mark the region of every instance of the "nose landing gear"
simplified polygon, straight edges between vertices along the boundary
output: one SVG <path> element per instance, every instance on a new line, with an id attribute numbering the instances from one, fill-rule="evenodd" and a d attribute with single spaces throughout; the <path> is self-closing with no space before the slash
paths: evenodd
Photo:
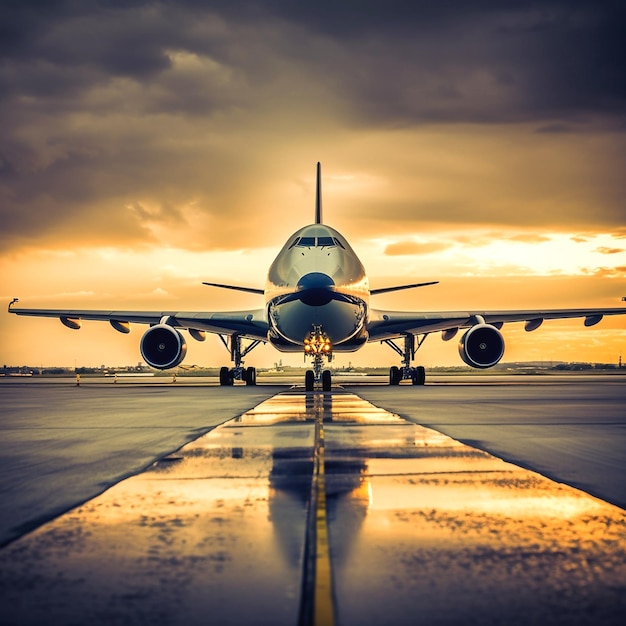
<path id="1" fill-rule="evenodd" d="M 322 330 L 321 326 L 314 325 L 313 330 L 304 340 L 304 355 L 313 357 L 313 370 L 307 370 L 305 374 L 305 391 L 313 391 L 316 385 L 321 386 L 322 390 L 326 392 L 331 390 L 332 380 L 332 376 L 330 370 L 322 370 L 323 362 L 323 358 L 326 357 L 329 363 L 332 359 L 332 345 L 331 341 Z"/>

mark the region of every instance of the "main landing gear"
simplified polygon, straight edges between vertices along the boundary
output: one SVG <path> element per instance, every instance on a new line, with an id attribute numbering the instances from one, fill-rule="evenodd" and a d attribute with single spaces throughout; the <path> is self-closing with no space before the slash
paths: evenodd
<path id="1" fill-rule="evenodd" d="M 313 356 L 313 370 L 307 370 L 305 373 L 305 391 L 314 391 L 316 384 L 320 386 L 324 392 L 331 391 L 332 377 L 330 370 L 322 370 L 323 358 L 326 357 L 329 363 L 332 359 L 332 344 L 330 340 L 323 332 L 320 326 L 314 326 L 312 331 L 304 341 L 304 348 L 305 356 Z"/>
<path id="2" fill-rule="evenodd" d="M 243 367 L 239 368 L 239 372 L 236 368 L 220 367 L 220 386 L 230 386 L 234 385 L 234 380 L 241 380 L 245 381 L 246 385 L 256 385 L 256 368 L 252 367 L 247 368 Z"/>
<path id="3" fill-rule="evenodd" d="M 246 385 L 252 386 L 256 385 L 256 368 L 252 367 L 243 367 L 243 357 L 245 356 L 262 342 L 261 340 L 253 340 L 248 346 L 242 347 L 242 337 L 236 333 L 230 336 L 219 335 L 222 342 L 231 354 L 231 359 L 234 363 L 234 367 L 230 368 L 226 367 L 221 367 L 219 380 L 221 386 L 233 386 L 235 380 L 239 380 L 244 381 Z"/>
<path id="4" fill-rule="evenodd" d="M 404 337 L 404 344 L 402 348 L 391 339 L 383 340 L 388 345 L 402 357 L 401 367 L 395 366 L 391 367 L 389 373 L 389 385 L 399 385 L 402 380 L 409 379 L 413 385 L 425 385 L 425 368 L 422 366 L 411 367 L 411 362 L 414 358 L 417 351 L 421 346 L 427 335 L 423 335 L 416 343 L 414 334 L 406 334 Z"/>

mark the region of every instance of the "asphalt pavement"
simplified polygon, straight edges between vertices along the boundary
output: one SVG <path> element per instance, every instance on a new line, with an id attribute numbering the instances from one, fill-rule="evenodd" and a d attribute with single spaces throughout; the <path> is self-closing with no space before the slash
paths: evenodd
<path id="1" fill-rule="evenodd" d="M 473 624 L 621 624 L 626 606 L 626 510 L 612 504 L 624 496 L 624 383 L 617 377 L 540 381 L 435 379 L 425 386 L 336 385 L 330 394 L 280 386 L 222 388 L 212 385 L 107 384 L 61 385 L 1 383 L 0 434 L 0 517 L 6 545 L 0 551 L 0 612 L 6 625 L 45 624 L 242 624 Z"/>

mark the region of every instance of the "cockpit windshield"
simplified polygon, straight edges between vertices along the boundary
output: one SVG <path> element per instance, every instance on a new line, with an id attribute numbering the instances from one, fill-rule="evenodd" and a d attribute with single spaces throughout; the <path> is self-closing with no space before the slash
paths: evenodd
<path id="1" fill-rule="evenodd" d="M 326 236 L 328 237 L 318 237 L 317 240 L 317 245 L 322 247 L 329 246 L 334 246 L 335 244 L 332 237 Z"/>
<path id="2" fill-rule="evenodd" d="M 337 246 L 343 249 L 346 249 L 336 237 L 326 236 L 315 237 L 309 236 L 305 236 L 296 238 L 289 247 L 291 250 L 294 246 L 311 248 L 312 247 L 333 247 Z"/>

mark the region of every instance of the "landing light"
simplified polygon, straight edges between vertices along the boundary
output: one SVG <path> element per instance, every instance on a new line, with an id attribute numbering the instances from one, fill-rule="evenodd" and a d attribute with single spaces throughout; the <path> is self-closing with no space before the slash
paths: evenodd
<path id="1" fill-rule="evenodd" d="M 322 334 L 313 334 L 303 340 L 305 354 L 306 353 L 318 354 L 323 353 L 330 353 L 332 350 L 332 343 L 330 339 Z"/>

